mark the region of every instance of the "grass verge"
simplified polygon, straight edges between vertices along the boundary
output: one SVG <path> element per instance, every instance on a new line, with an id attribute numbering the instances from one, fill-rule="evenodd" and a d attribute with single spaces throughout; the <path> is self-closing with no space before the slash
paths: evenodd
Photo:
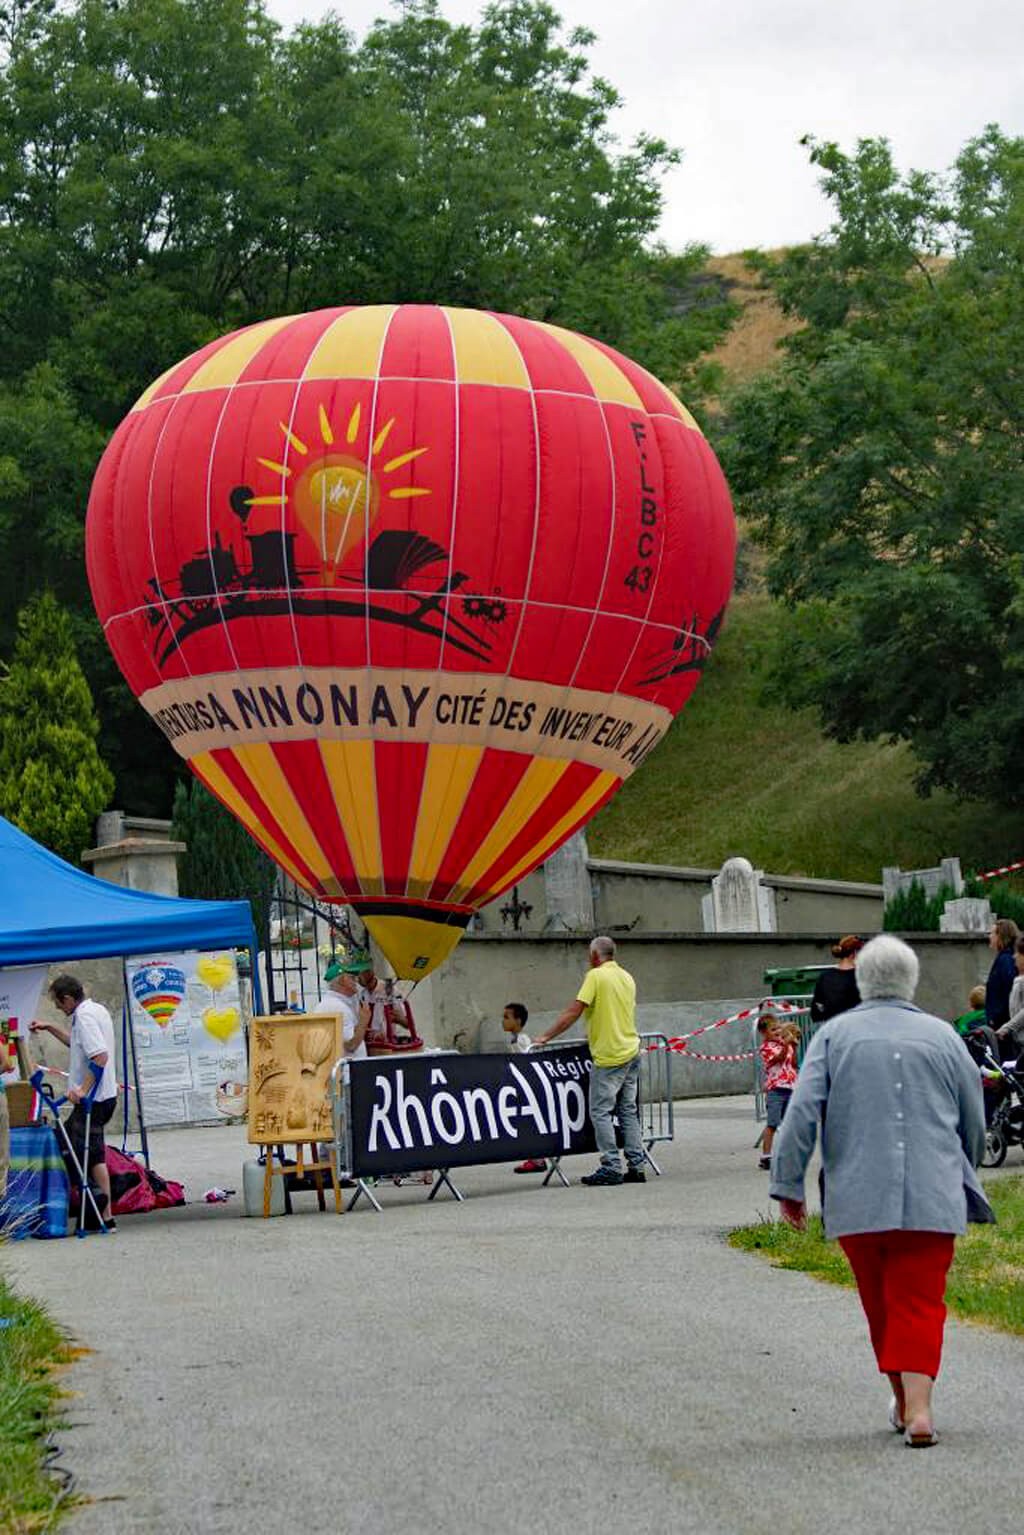
<path id="1" fill-rule="evenodd" d="M 967 1235 L 958 1241 L 947 1288 L 947 1301 L 950 1311 L 962 1319 L 983 1322 L 1010 1333 L 1024 1334 L 1024 1176 L 989 1181 L 985 1190 L 999 1220 L 996 1226 L 970 1226 Z M 839 1246 L 825 1239 L 820 1219 L 813 1217 L 804 1233 L 797 1232 L 780 1221 L 767 1221 L 733 1230 L 728 1237 L 730 1245 L 745 1251 L 756 1252 L 777 1267 L 805 1272 L 828 1282 L 853 1287 L 853 1277 Z"/>
<path id="2" fill-rule="evenodd" d="M 56 1405 L 60 1390 L 53 1368 L 71 1358 L 67 1342 L 41 1307 L 16 1295 L 0 1276 L 0 1492 L 0 1530 L 7 1535 L 30 1535 L 54 1529 L 69 1502 L 65 1485 L 47 1466 L 48 1436 L 57 1425 Z"/>
<path id="3" fill-rule="evenodd" d="M 743 594 L 730 604 L 725 630 L 699 687 L 658 747 L 588 827 L 587 840 L 593 857 L 717 869 L 727 857 L 740 853 L 758 867 L 774 873 L 878 882 L 884 865 L 922 869 L 956 853 L 965 872 L 986 870 L 1024 856 L 1024 812 L 977 802 L 960 802 L 940 790 L 923 800 L 913 790 L 914 760 L 906 746 L 862 741 L 842 744 L 824 737 L 814 713 L 787 709 L 771 691 L 769 660 L 789 621 L 784 609 L 760 594 Z"/>

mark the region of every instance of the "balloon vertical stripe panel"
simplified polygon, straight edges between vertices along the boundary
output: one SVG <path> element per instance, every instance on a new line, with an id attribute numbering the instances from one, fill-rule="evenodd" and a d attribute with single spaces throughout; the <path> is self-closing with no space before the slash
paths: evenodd
<path id="1" fill-rule="evenodd" d="M 484 753 L 481 747 L 429 745 L 417 815 L 416 826 L 408 873 L 407 893 L 411 898 L 424 899 L 434 893 L 435 880 L 477 777 Z"/>
<path id="2" fill-rule="evenodd" d="M 245 824 L 269 854 L 282 864 L 299 884 L 311 892 L 318 889 L 317 876 L 305 858 L 304 853 L 293 841 L 285 825 L 288 808 L 274 805 L 265 799 L 258 785 L 232 750 L 223 750 L 215 753 L 208 759 L 202 756 L 196 759 L 201 777 L 223 800 L 226 805 L 237 813 L 236 805 L 240 802 L 248 807 L 252 819 Z"/>
<path id="3" fill-rule="evenodd" d="M 490 876 L 480 882 L 472 904 L 476 906 L 494 900 L 546 859 L 577 831 L 582 828 L 619 788 L 620 780 L 609 774 L 598 774 L 579 798 L 534 842 L 515 864 L 510 866 L 506 862 L 501 873 Z"/>
<path id="4" fill-rule="evenodd" d="M 425 743 L 407 743 L 375 742 L 374 761 L 378 824 L 380 833 L 384 892 L 393 896 L 405 896 L 407 892 L 408 872 L 416 831 L 417 813 L 421 798 L 428 748 Z"/>
<path id="5" fill-rule="evenodd" d="M 355 869 L 355 881 L 349 894 L 384 894 L 383 864 L 374 767 L 374 746 L 371 740 L 344 741 L 326 740 L 320 743 L 320 750 L 345 836 L 352 853 Z"/>
<path id="6" fill-rule="evenodd" d="M 524 874 L 593 813 L 656 746 L 702 673 L 723 623 L 736 541 L 726 485 L 692 417 L 666 386 L 608 346 L 556 326 L 455 307 L 379 305 L 268 319 L 218 340 L 163 372 L 118 429 L 96 473 L 86 522 L 87 566 L 98 615 L 118 665 L 167 740 L 291 876 L 318 895 L 356 904 L 400 974 L 425 975 L 447 954 L 473 909 Z"/>
<path id="7" fill-rule="evenodd" d="M 442 901 L 451 898 L 461 905 L 463 897 L 457 888 L 464 884 L 467 867 L 476 864 L 483 868 L 497 855 L 510 829 L 519 823 L 523 812 L 519 807 L 524 793 L 536 799 L 536 773 L 548 771 L 550 766 L 523 754 L 485 751 L 442 859 L 429 895 L 431 899 Z"/>
<path id="8" fill-rule="evenodd" d="M 293 851 L 273 835 L 268 811 L 264 808 L 262 812 L 254 793 L 240 791 L 232 777 L 212 754 L 200 754 L 189 763 L 193 772 L 222 805 L 234 815 L 270 857 L 300 886 L 309 889 L 311 876 L 308 871 L 301 867 Z"/>
<path id="9" fill-rule="evenodd" d="M 358 888 L 357 862 L 343 826 L 337 801 L 317 741 L 306 740 L 277 744 L 272 750 L 295 801 L 303 806 L 318 844 L 321 857 L 329 873 L 317 893 L 338 893 L 330 888 L 335 882 L 342 891 Z"/>
<path id="10" fill-rule="evenodd" d="M 476 874 L 472 886 L 464 890 L 463 897 L 473 904 L 488 899 L 490 890 L 502 887 L 527 868 L 535 866 L 541 855 L 532 856 L 535 848 L 553 849 L 562 839 L 555 840 L 555 830 L 564 819 L 568 825 L 573 809 L 583 796 L 598 786 L 601 793 L 600 774 L 586 764 L 566 763 L 557 765 L 561 771 L 551 773 L 551 781 L 533 808 L 525 806 L 519 827 L 515 831 L 511 828 L 500 853 L 486 868 Z M 544 764 L 549 771 L 554 765 Z"/>

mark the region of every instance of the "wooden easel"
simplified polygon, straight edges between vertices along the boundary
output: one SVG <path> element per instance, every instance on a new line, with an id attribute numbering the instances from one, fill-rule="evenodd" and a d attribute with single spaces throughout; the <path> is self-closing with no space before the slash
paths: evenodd
<path id="1" fill-rule="evenodd" d="M 292 1173 L 303 1179 L 307 1173 L 313 1174 L 320 1212 L 326 1210 L 323 1173 L 328 1172 L 333 1189 L 336 1213 L 340 1215 L 343 1211 L 341 1189 L 337 1174 L 335 1152 L 332 1148 L 327 1161 L 319 1160 L 316 1143 L 286 1142 L 266 1146 L 264 1180 L 263 1216 L 268 1219 L 271 1213 L 272 1183 L 273 1176 L 286 1176 Z M 289 1145 L 294 1146 L 296 1154 L 294 1166 L 275 1166 L 274 1152 L 279 1152 L 283 1162 L 285 1149 Z M 304 1162 L 302 1152 L 308 1143 L 311 1160 Z"/>

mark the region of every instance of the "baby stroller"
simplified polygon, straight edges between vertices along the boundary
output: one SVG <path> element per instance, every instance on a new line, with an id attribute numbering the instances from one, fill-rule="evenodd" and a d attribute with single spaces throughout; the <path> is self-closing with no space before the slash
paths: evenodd
<path id="1" fill-rule="evenodd" d="M 986 1128 L 991 1126 L 996 1111 L 1006 1095 L 1007 1086 L 999 1070 L 990 1069 L 992 1062 L 998 1068 L 1000 1057 L 999 1041 L 993 1028 L 986 1024 L 973 1029 L 964 1036 L 964 1045 L 980 1070 L 984 1095 L 985 1121 Z"/>
<path id="2" fill-rule="evenodd" d="M 986 1048 L 981 1065 L 984 1084 L 987 1088 L 990 1083 L 998 1087 L 1000 1094 L 991 1115 L 987 1120 L 986 1145 L 981 1161 L 982 1167 L 993 1168 L 1002 1165 L 1010 1145 L 1024 1145 L 1024 1058 L 999 1062 L 997 1049 Z"/>

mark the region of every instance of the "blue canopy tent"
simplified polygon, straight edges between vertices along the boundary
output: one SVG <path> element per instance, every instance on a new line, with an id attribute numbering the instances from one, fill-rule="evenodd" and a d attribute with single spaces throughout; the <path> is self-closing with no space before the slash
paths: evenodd
<path id="1" fill-rule="evenodd" d="M 169 897 L 119 887 L 72 866 L 44 848 L 0 816 L 0 967 L 113 956 L 126 957 L 157 952 L 235 948 L 249 951 L 256 1013 L 262 1012 L 255 932 L 250 904 L 247 900 L 211 901 Z"/>
<path id="2" fill-rule="evenodd" d="M 249 901 L 211 901 L 168 897 L 125 889 L 75 868 L 38 844 L 0 816 L 0 965 L 39 963 L 69 958 L 127 957 L 151 951 L 226 948 L 248 949 L 255 960 L 256 940 Z M 253 965 L 254 988 L 259 978 Z"/>

